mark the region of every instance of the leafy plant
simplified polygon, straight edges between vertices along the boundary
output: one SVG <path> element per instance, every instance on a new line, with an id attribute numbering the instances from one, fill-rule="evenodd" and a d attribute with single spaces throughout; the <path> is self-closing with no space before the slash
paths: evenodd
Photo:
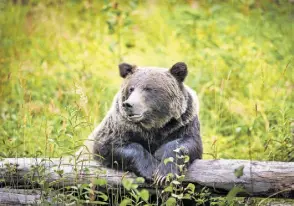
<path id="1" fill-rule="evenodd" d="M 137 177 L 135 181 L 132 179 L 124 179 L 123 178 L 122 183 L 124 187 L 128 192 L 124 199 L 121 201 L 119 205 L 121 206 L 134 205 L 150 205 L 149 202 L 149 191 L 145 189 L 143 189 L 139 190 L 138 187 L 139 185 L 137 184 L 142 184 L 144 183 L 144 179 L 140 177 Z"/>

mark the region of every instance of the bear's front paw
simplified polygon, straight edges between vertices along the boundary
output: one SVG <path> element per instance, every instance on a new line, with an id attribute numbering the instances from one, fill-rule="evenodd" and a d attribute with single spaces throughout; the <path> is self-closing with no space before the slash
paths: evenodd
<path id="1" fill-rule="evenodd" d="M 170 163 L 164 164 L 165 163 L 160 163 L 160 164 L 155 171 L 153 177 L 154 175 L 154 184 L 159 185 L 167 184 L 167 183 L 171 181 L 171 180 L 176 178 L 176 175 L 179 175 L 179 171 L 177 167 L 174 163 Z"/>
<path id="2" fill-rule="evenodd" d="M 147 168 L 141 168 L 137 171 L 139 172 L 135 172 L 137 176 L 143 177 L 145 180 L 145 182 L 150 183 L 153 181 L 153 172 L 155 168 L 154 167 L 151 167 Z"/>

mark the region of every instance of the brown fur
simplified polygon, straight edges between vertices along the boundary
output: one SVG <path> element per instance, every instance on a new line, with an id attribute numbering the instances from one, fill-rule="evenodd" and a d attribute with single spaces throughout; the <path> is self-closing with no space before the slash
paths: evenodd
<path id="1" fill-rule="evenodd" d="M 112 106 L 106 116 L 96 129 L 91 134 L 85 144 L 89 152 L 94 154 L 94 158 L 103 162 L 109 167 L 114 163 L 109 161 L 122 156 L 129 164 L 138 164 L 143 161 L 150 161 L 145 165 L 135 166 L 134 172 L 148 179 L 150 175 L 154 175 L 154 170 L 161 164 L 164 151 L 170 148 L 174 149 L 173 141 L 191 140 L 194 144 L 195 139 L 195 148 L 188 145 L 185 153 L 190 155 L 189 151 L 193 151 L 193 159 L 202 157 L 202 145 L 199 133 L 199 124 L 198 120 L 199 104 L 197 96 L 190 88 L 182 83 L 187 75 L 187 70 L 183 71 L 184 63 L 179 63 L 174 65 L 171 70 L 166 69 L 146 67 L 140 68 L 134 67 L 127 64 L 120 65 L 120 74 L 125 79 L 118 93 L 115 95 Z M 132 111 L 139 115 L 139 119 L 133 118 L 125 107 L 124 103 L 128 103 L 131 100 Z M 135 147 L 142 148 L 134 151 L 127 146 L 134 142 Z M 149 173 L 140 172 L 141 170 L 148 170 L 149 166 L 151 168 Z M 129 157 L 132 153 L 134 154 L 138 152 L 137 157 Z M 85 148 L 79 151 L 78 154 L 85 153 Z M 145 146 L 145 142 L 148 142 L 149 148 Z M 142 150 L 145 153 L 140 156 Z M 115 156 L 118 150 L 119 156 Z M 141 159 L 138 163 L 136 158 Z M 164 168 L 163 170 L 171 171 L 168 169 Z M 121 148 L 125 149 L 121 153 Z M 101 159 L 100 155 L 106 159 Z M 159 158 L 158 154 L 161 154 Z"/>

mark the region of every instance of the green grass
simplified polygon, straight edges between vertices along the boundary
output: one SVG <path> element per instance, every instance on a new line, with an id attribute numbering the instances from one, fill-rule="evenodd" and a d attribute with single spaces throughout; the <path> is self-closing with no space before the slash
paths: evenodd
<path id="1" fill-rule="evenodd" d="M 168 67 L 179 61 L 187 62 L 189 69 L 189 76 L 186 83 L 196 90 L 200 97 L 201 105 L 200 117 L 201 121 L 201 130 L 205 151 L 204 158 L 232 158 L 294 161 L 293 138 L 291 131 L 291 122 L 293 125 L 294 49 L 293 14 L 290 10 L 294 7 L 287 1 L 280 1 L 280 4 L 259 0 L 242 3 L 238 1 L 201 1 L 192 5 L 182 1 L 154 1 L 150 3 L 131 1 L 116 5 L 107 1 L 48 1 L 32 1 L 28 4 L 1 3 L 0 98 L 0 155 L 4 157 L 38 156 L 55 157 L 72 154 L 104 116 L 110 107 L 114 95 L 118 89 L 122 80 L 119 76 L 117 65 L 122 61 L 140 65 Z"/>

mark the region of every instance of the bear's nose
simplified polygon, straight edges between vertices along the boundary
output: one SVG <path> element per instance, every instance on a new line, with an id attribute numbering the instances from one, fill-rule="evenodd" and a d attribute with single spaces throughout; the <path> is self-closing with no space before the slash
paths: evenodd
<path id="1" fill-rule="evenodd" d="M 123 107 L 128 108 L 132 108 L 132 105 L 130 103 L 126 102 L 125 101 L 122 105 Z"/>

